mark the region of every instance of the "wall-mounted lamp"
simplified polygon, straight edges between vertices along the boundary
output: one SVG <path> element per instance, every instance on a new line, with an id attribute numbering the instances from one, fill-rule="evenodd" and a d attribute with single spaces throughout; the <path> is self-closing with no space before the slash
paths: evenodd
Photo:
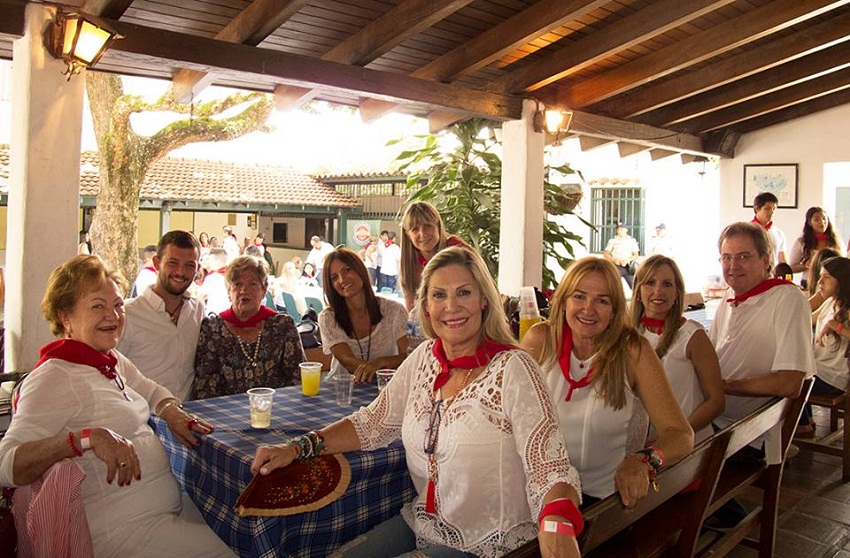
<path id="1" fill-rule="evenodd" d="M 65 73 L 70 81 L 71 76 L 76 75 L 84 67 L 88 68 L 95 64 L 112 41 L 121 37 L 98 18 L 86 14 L 58 12 L 50 25 L 46 30 L 44 39 L 45 47 L 54 58 L 64 60 L 69 67 Z"/>
<path id="2" fill-rule="evenodd" d="M 538 108 L 534 115 L 533 121 L 534 131 L 541 133 L 555 134 L 555 144 L 557 144 L 561 135 L 569 131 L 573 115 L 572 111 L 555 109 L 549 109 L 544 111 L 538 102 Z"/>

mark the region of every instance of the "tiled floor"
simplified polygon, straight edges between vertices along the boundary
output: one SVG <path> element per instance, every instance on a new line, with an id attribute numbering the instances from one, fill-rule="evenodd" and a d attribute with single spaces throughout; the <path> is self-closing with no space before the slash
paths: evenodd
<path id="1" fill-rule="evenodd" d="M 850 558 L 850 483 L 843 483 L 841 477 L 841 458 L 802 451 L 797 456 L 786 463 L 780 497 L 780 512 L 774 555 L 778 558 Z M 729 555 L 735 558 L 750 558 L 758 556 L 756 551 L 739 546 Z M 822 424 L 826 420 L 816 415 L 815 420 Z M 741 501 L 746 505 L 752 504 L 744 496 Z"/>

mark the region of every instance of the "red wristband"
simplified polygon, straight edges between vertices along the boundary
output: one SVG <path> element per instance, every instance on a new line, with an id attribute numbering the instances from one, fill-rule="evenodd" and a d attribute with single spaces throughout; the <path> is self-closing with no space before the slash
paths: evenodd
<path id="1" fill-rule="evenodd" d="M 82 452 L 84 452 L 91 449 L 91 442 L 90 437 L 91 433 L 91 429 L 86 428 L 81 431 L 80 442 Z"/>
<path id="2" fill-rule="evenodd" d="M 540 523 L 540 532 L 554 533 L 560 535 L 567 535 L 572 537 L 576 536 L 574 525 L 568 521 L 545 520 Z"/>
<path id="3" fill-rule="evenodd" d="M 67 442 L 76 457 L 80 457 L 84 454 L 75 446 L 73 435 L 73 432 L 69 431 L 67 438 Z"/>
<path id="4" fill-rule="evenodd" d="M 538 517 L 538 523 L 543 522 L 544 518 L 550 515 L 562 517 L 572 524 L 575 532 L 575 536 L 580 535 L 584 526 L 584 522 L 581 513 L 573 502 L 567 498 L 558 498 L 544 505 Z"/>

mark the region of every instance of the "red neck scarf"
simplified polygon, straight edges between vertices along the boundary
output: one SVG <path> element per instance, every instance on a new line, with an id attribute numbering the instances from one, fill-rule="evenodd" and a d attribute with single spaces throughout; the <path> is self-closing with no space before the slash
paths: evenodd
<path id="1" fill-rule="evenodd" d="M 260 308 L 256 314 L 244 321 L 240 320 L 230 307 L 218 315 L 225 321 L 230 323 L 236 327 L 242 328 L 253 327 L 255 326 L 260 322 L 276 314 L 276 312 L 265 306 L 260 306 Z"/>
<path id="2" fill-rule="evenodd" d="M 152 266 L 145 266 L 144 269 L 150 271 L 154 272 L 155 273 L 157 272 L 156 268 Z"/>
<path id="3" fill-rule="evenodd" d="M 417 256 L 418 263 L 423 267 L 427 264 L 428 261 L 421 252 L 421 251 L 417 250 L 416 254 Z"/>
<path id="4" fill-rule="evenodd" d="M 641 323 L 647 330 L 652 332 L 658 335 L 662 335 L 665 323 L 665 319 L 655 319 L 644 316 L 641 319 Z"/>
<path id="5" fill-rule="evenodd" d="M 733 304 L 739 304 L 751 297 L 762 293 L 776 286 L 790 284 L 790 282 L 783 279 L 775 278 L 770 278 L 763 281 L 751 289 L 740 295 L 727 299 L 726 302 Z"/>
<path id="6" fill-rule="evenodd" d="M 815 237 L 818 242 L 825 242 L 827 239 L 827 234 L 825 233 L 820 233 L 822 234 L 815 233 Z"/>
<path id="7" fill-rule="evenodd" d="M 51 359 L 55 358 L 78 364 L 88 365 L 99 370 L 102 375 L 111 380 L 115 379 L 117 374 L 115 368 L 117 364 L 117 358 L 111 351 L 105 354 L 98 351 L 87 344 L 73 339 L 61 339 L 42 346 L 39 353 L 39 357 L 36 367 Z"/>
<path id="8" fill-rule="evenodd" d="M 394 242 L 390 240 L 391 241 L 386 241 L 384 242 L 385 248 L 389 248 Z"/>
<path id="9" fill-rule="evenodd" d="M 593 366 L 589 367 L 587 374 L 579 380 L 573 380 L 570 373 L 570 362 L 573 344 L 571 328 L 565 323 L 562 338 L 562 347 L 558 360 L 563 374 L 569 385 L 569 388 L 566 395 L 565 401 L 569 402 L 575 389 L 580 389 L 588 386 L 591 382 L 591 377 L 593 370 Z"/>
<path id="10" fill-rule="evenodd" d="M 762 225 L 760 221 L 759 221 L 757 217 L 754 217 L 751 222 L 759 225 L 763 227 L 764 229 L 769 231 L 772 226 L 772 221 L 769 221 L 766 225 Z"/>
<path id="11" fill-rule="evenodd" d="M 463 368 L 470 369 L 482 366 L 486 366 L 494 356 L 500 352 L 515 349 L 513 346 L 500 344 L 490 340 L 486 339 L 480 344 L 473 355 L 466 355 L 455 359 L 449 360 L 444 350 L 442 340 L 438 338 L 432 348 L 432 352 L 439 362 L 441 367 L 441 371 L 435 379 L 433 391 L 440 389 L 449 379 L 449 372 L 450 368 Z"/>

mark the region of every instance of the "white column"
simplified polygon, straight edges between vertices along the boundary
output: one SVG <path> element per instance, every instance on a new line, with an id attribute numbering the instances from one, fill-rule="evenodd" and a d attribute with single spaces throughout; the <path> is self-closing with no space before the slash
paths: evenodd
<path id="1" fill-rule="evenodd" d="M 26 10 L 27 25 L 24 37 L 15 41 L 13 54 L 11 170 L 7 221 L 6 288 L 5 325 L 6 329 L 5 364 L 6 371 L 29 371 L 38 360 L 38 347 L 54 339 L 39 309 L 49 272 L 76 253 L 79 216 L 79 177 L 84 75 L 72 77 L 69 83 L 62 74 L 66 65 L 48 55 L 43 46 L 43 31 L 52 19 L 54 10 L 42 4 L 28 3 Z"/>
<path id="2" fill-rule="evenodd" d="M 503 166 L 502 170 L 500 248 L 498 285 L 501 293 L 517 297 L 521 286 L 542 286 L 543 248 L 543 227 L 544 211 L 543 186 L 545 134 L 534 131 L 533 117 L 538 105 L 535 101 L 525 100 L 522 119 L 505 123 L 502 128 L 503 148 Z"/>

